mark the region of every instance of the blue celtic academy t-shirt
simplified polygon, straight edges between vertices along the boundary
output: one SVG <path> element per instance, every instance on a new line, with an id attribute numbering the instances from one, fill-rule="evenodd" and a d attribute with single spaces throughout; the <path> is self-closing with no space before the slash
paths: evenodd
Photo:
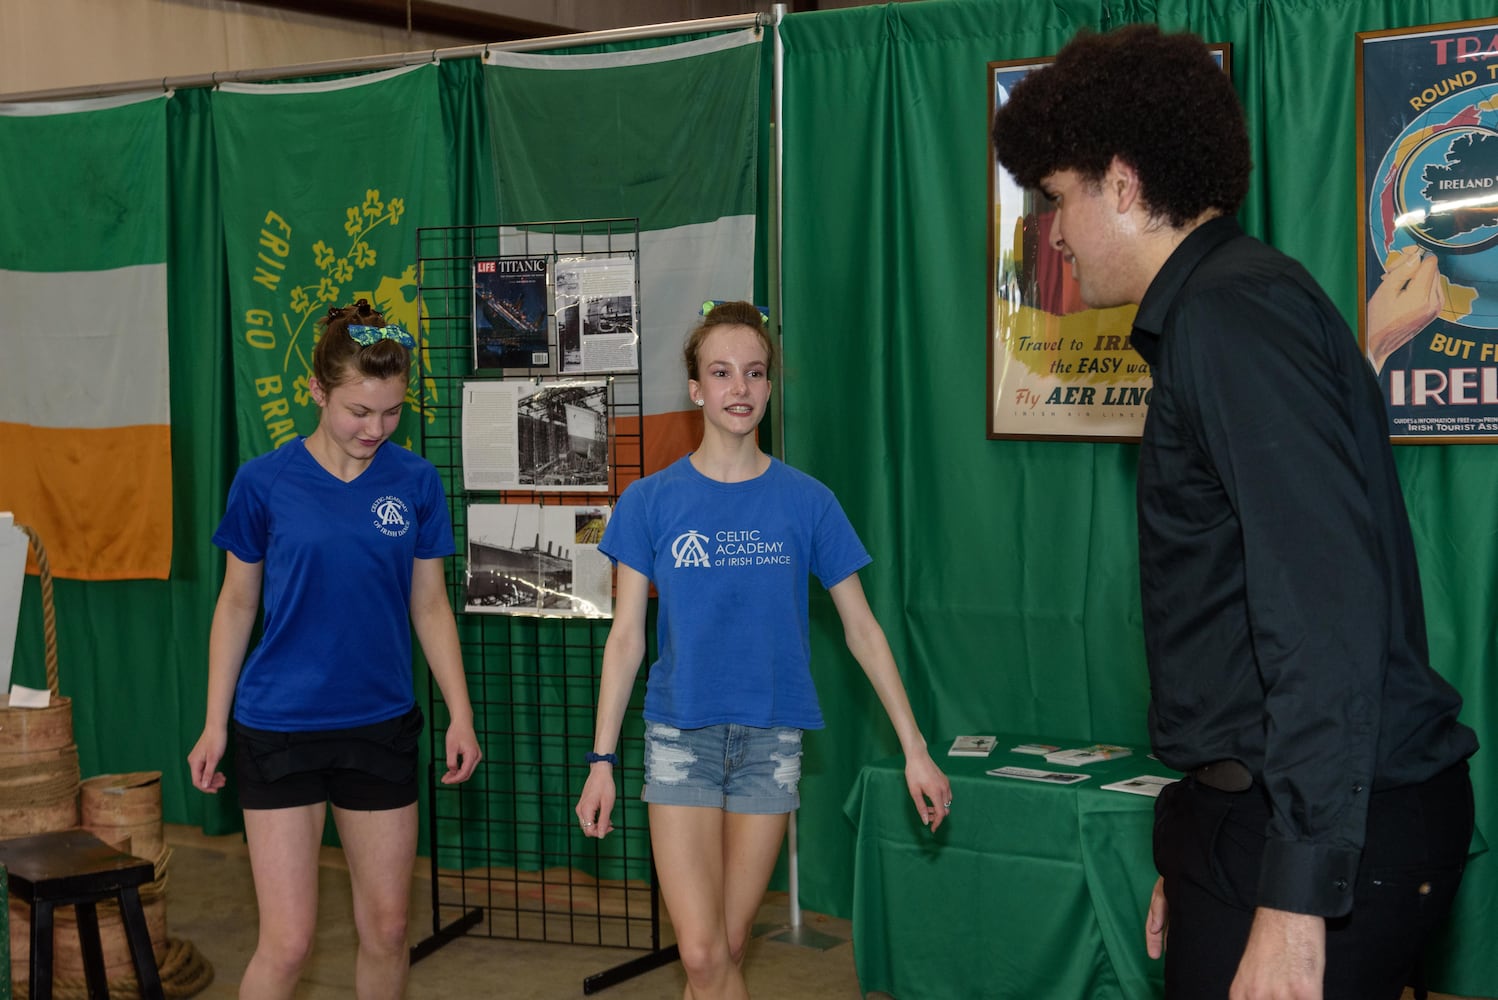
<path id="1" fill-rule="evenodd" d="M 646 719 L 689 730 L 724 723 L 816 729 L 824 726 L 811 676 L 808 615 L 809 575 L 829 589 L 872 561 L 832 492 L 815 479 L 773 459 L 767 472 L 747 482 L 722 483 L 701 475 L 687 457 L 631 485 L 618 500 L 599 550 L 650 578 L 659 593 L 657 628 L 660 658 L 650 667 L 644 711 Z"/>
<path id="2" fill-rule="evenodd" d="M 236 689 L 234 719 L 248 727 L 277 731 L 306 731 L 349 728 L 386 720 L 407 712 L 414 703 L 409 613 L 414 559 L 445 557 L 455 551 L 446 499 L 436 469 L 420 456 L 389 442 L 378 449 L 365 472 L 346 484 L 319 465 L 300 438 L 242 465 L 231 487 L 225 514 L 212 541 L 246 563 L 263 562 L 264 634 L 243 665 Z"/>

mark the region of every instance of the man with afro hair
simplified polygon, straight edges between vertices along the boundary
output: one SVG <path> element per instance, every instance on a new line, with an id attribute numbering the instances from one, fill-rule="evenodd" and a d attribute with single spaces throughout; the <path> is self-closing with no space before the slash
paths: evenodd
<path id="1" fill-rule="evenodd" d="M 1376 381 L 1345 321 L 1313 278 L 1295 261 L 1242 232 L 1234 216 L 1247 191 L 1251 165 L 1244 118 L 1229 80 L 1201 39 L 1136 24 L 1104 34 L 1082 32 L 1047 66 L 1019 81 L 993 119 L 996 158 L 1021 184 L 1041 190 L 1055 208 L 1045 239 L 1064 256 L 1088 306 L 1138 305 L 1131 343 L 1152 369 L 1153 391 L 1139 452 L 1137 494 L 1143 625 L 1151 688 L 1150 735 L 1158 759 L 1186 774 L 1157 801 L 1154 852 L 1159 875 L 1146 918 L 1146 945 L 1153 958 L 1166 954 L 1166 992 L 1174 1000 L 1293 998 L 1397 1000 L 1457 891 L 1472 830 L 1472 791 L 1466 763 L 1477 740 L 1457 719 L 1461 698 L 1429 665 L 1418 567 Z"/>

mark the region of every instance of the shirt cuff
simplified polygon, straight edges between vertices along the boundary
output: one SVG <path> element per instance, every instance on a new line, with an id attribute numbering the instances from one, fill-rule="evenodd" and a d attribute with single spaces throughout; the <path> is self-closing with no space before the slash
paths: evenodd
<path id="1" fill-rule="evenodd" d="M 1352 909 L 1360 851 L 1306 842 L 1270 840 L 1266 842 L 1260 869 L 1258 906 L 1325 917 L 1343 916 Z"/>

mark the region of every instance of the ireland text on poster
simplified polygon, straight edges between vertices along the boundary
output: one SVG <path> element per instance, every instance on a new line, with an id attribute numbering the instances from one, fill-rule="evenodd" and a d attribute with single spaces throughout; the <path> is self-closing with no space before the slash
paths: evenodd
<path id="1" fill-rule="evenodd" d="M 1403 441 L 1498 440 L 1498 60 L 1498 22 L 1360 34 L 1359 102 L 1364 142 L 1360 153 L 1362 258 L 1361 341 L 1388 403 L 1391 436 Z"/>
<path id="2" fill-rule="evenodd" d="M 1082 302 L 1077 278 L 1049 237 L 1054 211 L 1041 193 L 1020 187 L 990 155 L 990 295 L 988 435 L 995 438 L 1055 437 L 1100 440 L 1137 439 L 1142 430 L 1152 383 L 1147 365 L 1131 348 L 1128 338 L 1136 308 L 1088 309 Z M 1013 86 L 1031 72 L 1051 62 L 1047 60 L 990 64 L 991 112 L 1004 104 Z"/>
<path id="3" fill-rule="evenodd" d="M 990 185 L 988 212 L 990 225 L 987 432 L 989 438 L 1058 438 L 1107 441 L 1137 440 L 1142 432 L 1154 383 L 1147 365 L 1131 346 L 1129 338 L 1136 309 L 1132 304 L 1096 310 L 1084 305 L 1075 271 L 1051 240 L 1055 212 L 1042 192 L 1023 189 L 993 158 L 993 150 L 985 143 Z M 1008 100 L 1009 92 L 1028 74 L 1050 63 L 1050 58 L 988 63 L 989 117 Z M 1231 68 L 1227 44 L 1209 46 L 1226 73 Z"/>

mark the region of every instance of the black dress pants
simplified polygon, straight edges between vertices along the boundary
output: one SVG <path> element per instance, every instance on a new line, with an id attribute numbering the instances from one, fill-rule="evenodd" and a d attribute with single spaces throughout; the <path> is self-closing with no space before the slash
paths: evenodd
<path id="1" fill-rule="evenodd" d="M 1350 915 L 1328 919 L 1324 1000 L 1397 1000 L 1415 971 L 1427 943 L 1448 914 L 1463 872 L 1473 827 L 1472 789 L 1465 761 L 1420 784 L 1376 792 L 1370 796 L 1366 837 Z M 1156 804 L 1154 854 L 1169 908 L 1165 977 L 1167 1000 L 1225 1000 L 1245 946 L 1253 917 L 1270 803 L 1258 785 L 1237 794 L 1212 789 L 1188 777 L 1164 789 Z"/>

